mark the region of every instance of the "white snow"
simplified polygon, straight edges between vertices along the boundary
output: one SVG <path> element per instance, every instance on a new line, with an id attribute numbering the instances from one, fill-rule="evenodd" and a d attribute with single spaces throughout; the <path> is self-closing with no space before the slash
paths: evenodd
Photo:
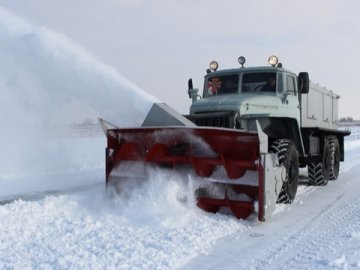
<path id="1" fill-rule="evenodd" d="M 358 180 L 360 176 L 360 127 L 352 127 L 352 135 L 345 140 L 345 161 L 342 165 L 338 181 L 331 181 L 326 187 L 308 187 L 305 183 L 300 186 L 295 202 L 290 205 L 278 205 L 272 219 L 265 223 L 258 222 L 255 214 L 247 220 L 237 220 L 232 215 L 205 213 L 196 207 L 193 198 L 194 180 L 190 177 L 167 171 L 154 171 L 149 179 L 123 197 L 113 197 L 104 191 L 104 154 L 105 138 L 93 124 L 79 125 L 93 122 L 98 115 L 122 125 L 135 125 L 139 124 L 155 99 L 94 58 L 63 36 L 27 23 L 0 7 L 0 87 L 1 139 L 3 143 L 0 155 L 0 200 L 20 193 L 47 190 L 67 189 L 65 193 L 45 196 L 41 195 L 0 205 L 0 269 L 266 269 L 360 269 L 360 204 Z M 80 191 L 73 187 L 88 185 Z"/>

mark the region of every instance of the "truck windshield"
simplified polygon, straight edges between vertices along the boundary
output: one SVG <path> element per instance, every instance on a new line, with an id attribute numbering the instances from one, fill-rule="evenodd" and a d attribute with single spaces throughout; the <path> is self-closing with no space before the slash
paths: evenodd
<path id="1" fill-rule="evenodd" d="M 206 82 L 205 81 L 204 93 L 204 97 L 215 96 L 220 95 L 237 93 L 239 90 L 239 75 L 237 74 L 233 74 L 235 75 L 230 75 L 216 76 L 208 78 Z"/>
<path id="2" fill-rule="evenodd" d="M 261 73 L 247 73 L 243 74 L 242 81 L 242 87 L 241 89 L 243 93 L 261 93 L 270 92 L 275 93 L 277 84 L 276 81 L 276 73 L 274 72 L 266 72 Z"/>
<path id="3" fill-rule="evenodd" d="M 242 93 L 257 93 L 261 94 L 266 93 L 276 93 L 277 86 L 276 73 L 274 72 L 257 72 L 253 73 L 242 73 L 242 80 L 239 80 L 240 76 L 237 74 L 225 75 L 209 77 L 205 82 L 203 97 L 217 96 L 221 95 L 238 93 L 240 89 Z M 243 83 L 239 88 L 240 81 Z"/>

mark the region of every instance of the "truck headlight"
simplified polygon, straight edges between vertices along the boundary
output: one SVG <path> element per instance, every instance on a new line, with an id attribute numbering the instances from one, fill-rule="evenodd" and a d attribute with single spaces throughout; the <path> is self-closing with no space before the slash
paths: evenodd
<path id="1" fill-rule="evenodd" d="M 245 64 L 246 60 L 244 56 L 240 56 L 238 59 L 239 64 L 241 64 L 243 66 Z"/>
<path id="2" fill-rule="evenodd" d="M 268 63 L 274 67 L 278 62 L 278 58 L 275 56 L 273 55 L 269 57 L 268 62 Z"/>
<path id="3" fill-rule="evenodd" d="M 218 68 L 218 62 L 216 61 L 211 61 L 209 66 L 212 71 L 216 71 Z"/>

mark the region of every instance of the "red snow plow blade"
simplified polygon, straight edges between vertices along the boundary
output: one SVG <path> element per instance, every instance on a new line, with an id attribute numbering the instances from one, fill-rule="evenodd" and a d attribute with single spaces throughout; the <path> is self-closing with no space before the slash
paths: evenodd
<path id="1" fill-rule="evenodd" d="M 258 219 L 264 221 L 266 217 L 265 209 L 266 205 L 265 198 L 264 173 L 265 160 L 260 153 L 260 144 L 258 134 L 227 129 L 215 128 L 160 127 L 140 128 L 108 129 L 107 134 L 106 163 L 106 183 L 108 187 L 115 179 L 112 175 L 113 170 L 120 167 L 121 163 L 134 161 L 177 170 L 183 167 L 192 167 L 196 174 L 201 177 L 212 186 L 216 186 L 218 190 L 215 195 L 205 188 L 196 191 L 197 205 L 206 211 L 216 212 L 222 207 L 228 207 L 237 218 L 247 218 L 255 209 L 255 201 L 258 201 Z M 243 178 L 247 179 L 246 184 L 242 183 Z M 224 172 L 219 179 L 219 171 Z M 127 181 L 132 181 L 130 177 Z"/>

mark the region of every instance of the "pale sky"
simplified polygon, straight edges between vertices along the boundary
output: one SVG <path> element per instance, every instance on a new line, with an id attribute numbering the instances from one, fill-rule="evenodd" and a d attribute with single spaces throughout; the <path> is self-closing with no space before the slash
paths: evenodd
<path id="1" fill-rule="evenodd" d="M 143 89 L 159 98 L 182 113 L 187 113 L 190 102 L 187 93 L 187 79 L 193 77 L 195 87 L 202 88 L 204 75 L 210 61 L 217 60 L 220 64 L 220 68 L 231 68 L 238 67 L 237 58 L 243 54 L 247 59 L 246 66 L 266 65 L 268 57 L 273 54 L 278 56 L 284 67 L 297 73 L 301 71 L 309 72 L 311 80 L 341 95 L 339 110 L 340 117 L 351 116 L 360 120 L 360 112 L 357 71 L 360 60 L 360 17 L 358 13 L 360 9 L 360 2 L 355 0 L 344 1 L 322 0 L 286 1 L 282 0 L 266 1 L 246 1 L 232 0 L 228 1 L 202 0 L 195 1 L 181 0 L 109 0 L 105 1 L 97 0 L 58 1 L 40 0 L 24 1 L 0 0 L 0 5 L 32 23 L 64 34 L 87 50 L 99 60 L 115 68 L 120 73 Z"/>

